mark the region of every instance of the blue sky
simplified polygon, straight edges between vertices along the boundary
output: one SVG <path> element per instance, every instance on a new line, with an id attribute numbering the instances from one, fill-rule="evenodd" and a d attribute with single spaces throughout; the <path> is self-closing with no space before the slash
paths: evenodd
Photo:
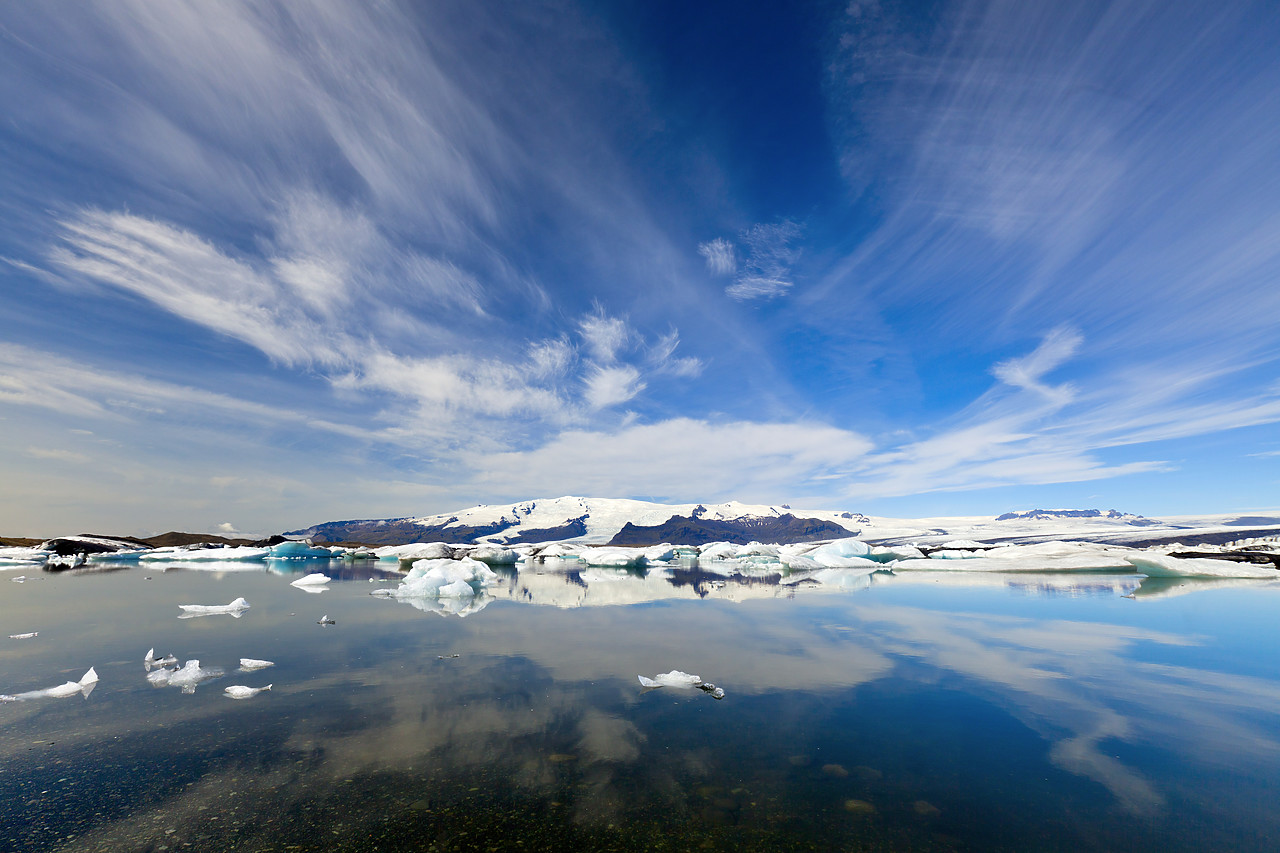
<path id="1" fill-rule="evenodd" d="M 1111 507 L 1151 515 L 1276 508 L 1280 469 L 1280 20 L 1268 2 L 604 3 L 170 3 L 88 0 L 75 6 L 8 4 L 0 11 L 0 180 L 0 469 L 4 534 L 174 529 L 266 532 L 340 518 L 400 516 L 563 493 L 689 501 L 745 500 L 898 515 L 986 514 L 1042 506 Z"/>

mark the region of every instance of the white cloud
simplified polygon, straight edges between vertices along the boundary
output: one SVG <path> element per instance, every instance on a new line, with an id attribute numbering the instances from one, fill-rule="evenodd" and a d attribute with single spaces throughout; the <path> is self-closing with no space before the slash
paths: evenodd
<path id="1" fill-rule="evenodd" d="M 217 533 L 224 536 L 234 536 L 240 532 L 236 529 L 232 523 L 228 522 L 224 522 L 219 524 L 214 528 Z"/>
<path id="2" fill-rule="evenodd" d="M 871 442 L 858 434 L 822 424 L 735 422 L 719 424 L 691 418 L 678 418 L 650 424 L 631 425 L 615 431 L 566 430 L 534 450 L 467 457 L 468 465 L 477 473 L 476 487 L 517 495 L 576 493 L 595 495 L 664 494 L 699 500 L 744 499 L 803 493 L 827 477 L 849 471 L 871 450 Z"/>
<path id="3" fill-rule="evenodd" d="M 1067 385 L 1053 387 L 1044 385 L 1041 381 L 1042 377 L 1064 363 L 1076 353 L 1084 338 L 1076 331 L 1063 326 L 1050 332 L 1031 355 L 1000 362 L 992 368 L 992 374 L 1009 385 L 1038 392 L 1055 404 L 1062 405 L 1069 401 L 1073 390 Z"/>
<path id="4" fill-rule="evenodd" d="M 631 366 L 614 366 L 608 367 L 592 366 L 583 378 L 586 404 L 593 409 L 602 409 L 629 401 L 646 386 L 640 380 L 640 372 Z"/>
<path id="5" fill-rule="evenodd" d="M 726 294 L 737 300 L 772 299 L 787 293 L 792 287 L 792 267 L 799 258 L 799 251 L 792 245 L 802 233 L 799 225 L 789 220 L 778 223 L 755 225 L 740 234 L 740 239 L 747 249 L 747 255 L 733 284 L 726 287 Z"/>
<path id="6" fill-rule="evenodd" d="M 733 275 L 737 269 L 737 260 L 734 245 L 725 238 L 716 238 L 698 246 L 698 252 L 704 257 L 708 271 L 715 275 Z"/>
<path id="7" fill-rule="evenodd" d="M 621 352 L 629 348 L 633 333 L 625 320 L 607 316 L 598 305 L 596 310 L 579 320 L 579 333 L 590 357 L 600 363 L 607 364 L 614 362 Z"/>
<path id="8" fill-rule="evenodd" d="M 792 287 L 793 283 L 789 280 L 756 276 L 741 276 L 732 284 L 725 288 L 726 294 L 733 298 L 741 300 L 764 299 L 771 299 L 783 295 Z"/>
<path id="9" fill-rule="evenodd" d="M 76 463 L 83 463 L 89 461 L 87 455 L 63 449 L 29 446 L 26 451 L 27 455 L 37 459 Z"/>

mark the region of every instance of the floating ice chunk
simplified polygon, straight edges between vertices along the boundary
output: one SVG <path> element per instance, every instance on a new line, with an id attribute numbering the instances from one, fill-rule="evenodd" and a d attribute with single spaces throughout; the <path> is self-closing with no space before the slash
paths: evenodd
<path id="1" fill-rule="evenodd" d="M 269 684 L 263 687 L 256 688 L 240 685 L 233 685 L 229 686 L 224 689 L 224 694 L 229 698 L 240 700 L 250 698 L 257 695 L 262 692 L 271 690 L 273 685 Z"/>
<path id="2" fill-rule="evenodd" d="M 710 561 L 731 559 L 736 556 L 740 546 L 735 543 L 725 542 L 716 542 L 706 544 L 699 549 L 698 555 L 699 561 Z"/>
<path id="3" fill-rule="evenodd" d="M 613 547 L 585 548 L 578 557 L 591 566 L 619 568 L 640 568 L 646 565 L 644 549 L 637 549 Z"/>
<path id="4" fill-rule="evenodd" d="M 322 573 L 316 572 L 297 579 L 290 583 L 294 586 L 300 586 L 321 585 L 329 583 L 330 579 L 328 576 Z"/>
<path id="5" fill-rule="evenodd" d="M 178 663 L 177 659 L 174 655 L 170 654 L 160 658 L 155 657 L 154 648 L 149 649 L 143 660 L 144 667 L 149 670 L 153 667 L 166 667 Z"/>
<path id="6" fill-rule="evenodd" d="M 643 687 L 654 689 L 664 687 L 691 688 L 703 683 L 699 676 L 676 670 L 666 673 L 658 674 L 651 678 L 643 676 L 638 676 L 639 681 Z"/>
<path id="7" fill-rule="evenodd" d="M 482 562 L 465 557 L 460 560 L 446 560 L 440 559 L 415 561 L 399 588 L 388 593 L 396 598 L 417 597 L 455 597 L 461 593 L 460 588 L 454 586 L 452 592 L 446 594 L 441 590 L 458 582 L 465 582 L 474 593 L 498 580 L 498 575 Z"/>
<path id="8" fill-rule="evenodd" d="M 308 541 L 286 541 L 269 547 L 267 556 L 271 559 L 329 559 L 335 557 L 341 557 L 344 549 L 338 548 L 332 549 L 320 546 L 314 546 Z"/>
<path id="9" fill-rule="evenodd" d="M 80 693 L 86 698 L 91 694 L 99 679 L 95 669 L 91 667 L 78 681 L 69 681 L 57 686 L 41 690 L 29 691 L 13 695 L 0 696 L 0 701 L 23 701 L 42 698 L 64 698 Z"/>
<path id="10" fill-rule="evenodd" d="M 1280 579 L 1280 571 L 1268 564 L 1258 564 L 1211 558 L 1182 558 L 1154 553 L 1137 553 L 1128 555 L 1127 561 L 1139 572 L 1151 577 L 1256 578 Z"/>
<path id="11" fill-rule="evenodd" d="M 0 547 L 0 566 L 15 568 L 35 566 L 45 563 L 52 553 L 44 549 L 29 547 Z"/>
<path id="12" fill-rule="evenodd" d="M 490 565 L 513 565 L 518 561 L 519 555 L 515 550 L 500 546 L 478 546 L 470 551 L 467 555 L 470 559 Z"/>
<path id="13" fill-rule="evenodd" d="M 896 571 L 928 570 L 934 571 L 989 572 L 1029 572 L 1034 573 L 1057 572 L 1100 572 L 1133 571 L 1127 559 L 1133 552 L 1129 550 L 1082 542 L 1062 542 L 1053 541 L 1032 545 L 1016 545 L 993 547 L 981 553 L 955 552 L 958 556 L 939 558 L 937 551 L 925 559 L 906 559 L 895 562 L 891 567 Z"/>
<path id="14" fill-rule="evenodd" d="M 989 544 L 970 540 L 959 539 L 945 542 L 940 545 L 941 549 L 958 550 L 964 550 L 985 549 L 991 547 Z"/>
<path id="15" fill-rule="evenodd" d="M 336 625 L 336 620 L 332 619 L 326 614 L 321 617 L 321 620 L 317 620 L 317 624 L 324 625 L 324 626 L 331 625 Z"/>
<path id="16" fill-rule="evenodd" d="M 918 547 L 911 545 L 897 545 L 893 546 L 873 546 L 868 558 L 885 563 L 905 559 L 919 559 L 924 557 L 923 553 Z"/>
<path id="17" fill-rule="evenodd" d="M 23 583 L 27 579 L 26 576 L 17 576 L 19 577 L 12 578 L 11 581 L 17 583 Z"/>
<path id="18" fill-rule="evenodd" d="M 251 606 L 242 596 L 225 605 L 178 605 L 185 613 L 179 618 L 189 618 L 193 616 L 199 616 L 221 614 L 226 614 L 238 618 Z"/>
<path id="19" fill-rule="evenodd" d="M 656 675 L 652 678 L 637 676 L 640 683 L 645 689 L 655 689 L 663 687 L 670 687 L 682 689 L 698 689 L 710 694 L 717 699 L 722 699 L 726 692 L 712 683 L 703 681 L 698 676 L 676 670 L 670 672 Z"/>
<path id="20" fill-rule="evenodd" d="M 195 546 L 177 546 L 154 549 L 140 554 L 138 559 L 145 562 L 165 561 L 176 562 L 263 561 L 269 556 L 269 549 L 246 546 L 215 546 L 197 545 Z"/>
<path id="21" fill-rule="evenodd" d="M 374 552 L 380 560 L 398 560 L 402 562 L 411 562 L 421 559 L 453 559 L 456 555 L 455 549 L 446 543 L 435 542 L 433 543 L 417 543 L 379 547 Z"/>
<path id="22" fill-rule="evenodd" d="M 223 670 L 216 668 L 202 668 L 198 659 L 190 659 L 182 667 L 170 673 L 166 683 L 170 686 L 176 686 L 181 688 L 183 693 L 193 693 L 198 684 L 206 680 L 220 677 L 224 674 Z"/>
<path id="23" fill-rule="evenodd" d="M 28 632 L 26 633 L 10 634 L 8 638 L 18 640 L 34 638 L 38 636 L 38 632 Z"/>
<path id="24" fill-rule="evenodd" d="M 576 558 L 581 548 L 565 543 L 553 543 L 542 548 L 537 552 L 536 557 L 540 559 L 569 559 Z"/>
<path id="25" fill-rule="evenodd" d="M 276 665 L 271 661 L 258 659 L 240 658 L 240 668 L 245 671 L 252 671 Z"/>

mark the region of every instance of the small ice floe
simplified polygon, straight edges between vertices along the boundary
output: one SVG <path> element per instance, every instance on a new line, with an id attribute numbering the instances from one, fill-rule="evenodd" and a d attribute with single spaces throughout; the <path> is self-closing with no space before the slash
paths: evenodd
<path id="1" fill-rule="evenodd" d="M 305 592 L 318 594 L 328 590 L 325 585 L 329 583 L 330 579 L 327 575 L 318 572 L 309 574 L 304 577 L 292 581 L 290 585 Z"/>
<path id="2" fill-rule="evenodd" d="M 1236 578 L 1252 578 L 1275 579 L 1280 578 L 1280 574 L 1273 565 L 1200 557 L 1183 558 L 1153 552 L 1132 554 L 1126 559 L 1137 571 L 1150 577 Z"/>
<path id="3" fill-rule="evenodd" d="M 165 683 L 170 686 L 180 687 L 183 693 L 188 694 L 194 693 L 198 684 L 204 681 L 220 677 L 224 674 L 223 670 L 216 668 L 202 668 L 198 659 L 190 659 L 182 667 L 170 673 Z"/>
<path id="4" fill-rule="evenodd" d="M 178 660 L 175 656 L 171 654 L 158 658 L 156 657 L 154 648 L 150 648 L 143 659 L 144 666 L 148 671 L 155 667 L 165 667 L 177 664 Z"/>
<path id="5" fill-rule="evenodd" d="M 160 687 L 167 686 L 170 678 L 175 671 L 168 668 L 160 668 L 148 671 L 146 678 L 148 682 L 153 686 Z"/>
<path id="6" fill-rule="evenodd" d="M 23 583 L 27 579 L 25 575 L 23 576 L 19 576 L 11 579 L 12 582 L 19 583 Z"/>
<path id="7" fill-rule="evenodd" d="M 202 605 L 190 604 L 178 605 L 185 612 L 178 618 L 188 618 L 207 615 L 224 614 L 238 618 L 243 615 L 243 611 L 249 609 L 250 605 L 244 598 L 240 597 L 225 605 Z"/>
<path id="8" fill-rule="evenodd" d="M 325 613 L 317 623 L 317 624 L 324 625 L 336 625 L 336 620 L 332 619 Z"/>
<path id="9" fill-rule="evenodd" d="M 10 639 L 20 640 L 25 639 L 29 639 L 37 637 L 39 632 L 28 632 L 26 633 L 21 633 L 8 635 Z"/>
<path id="10" fill-rule="evenodd" d="M 224 689 L 224 693 L 228 698 L 240 700 L 251 698 L 262 692 L 271 690 L 273 685 L 269 684 L 265 686 L 257 688 L 240 685 L 235 685 L 229 686 Z"/>
<path id="11" fill-rule="evenodd" d="M 87 699 L 94 689 L 99 679 L 94 667 L 90 668 L 79 681 L 69 681 L 57 686 L 41 690 L 29 691 L 13 695 L 0 695 L 0 701 L 23 701 L 42 698 L 64 698 L 80 693 Z"/>
<path id="12" fill-rule="evenodd" d="M 276 665 L 271 661 L 258 659 L 240 658 L 240 666 L 243 671 L 252 671 Z"/>
<path id="13" fill-rule="evenodd" d="M 656 689 L 664 687 L 670 687 L 682 689 L 695 688 L 712 695 L 716 700 L 723 699 L 725 694 L 724 690 L 709 682 L 704 682 L 699 676 L 676 670 L 666 673 L 658 674 L 651 678 L 642 675 L 637 676 L 640 683 L 645 689 Z"/>

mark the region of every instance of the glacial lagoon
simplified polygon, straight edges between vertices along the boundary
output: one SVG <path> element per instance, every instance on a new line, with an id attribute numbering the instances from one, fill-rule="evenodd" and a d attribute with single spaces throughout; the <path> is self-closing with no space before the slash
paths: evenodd
<path id="1" fill-rule="evenodd" d="M 850 584 L 780 584 L 777 577 L 711 575 L 680 565 L 645 572 L 549 565 L 502 570 L 499 584 L 464 605 L 371 596 L 400 577 L 375 563 L 308 562 L 304 565 L 249 564 L 196 571 L 153 564 L 0 574 L 0 693 L 13 696 L 76 681 L 92 666 L 99 681 L 74 695 L 0 702 L 0 849 L 13 851 L 578 850 L 1262 851 L 1280 848 L 1280 591 L 1273 582 L 1146 579 L 1127 574 L 876 573 Z M 186 690 L 147 679 L 147 650 L 198 664 L 212 676 Z M 695 674 L 726 692 L 643 688 L 638 680 L 674 670 Z M 180 604 L 225 604 L 241 596 L 250 608 L 183 619 Z M 289 584 L 318 570 L 333 578 L 316 593 Z M 273 688 L 236 701 L 227 686 Z M 244 672 L 240 659 L 270 660 L 271 666 Z"/>

